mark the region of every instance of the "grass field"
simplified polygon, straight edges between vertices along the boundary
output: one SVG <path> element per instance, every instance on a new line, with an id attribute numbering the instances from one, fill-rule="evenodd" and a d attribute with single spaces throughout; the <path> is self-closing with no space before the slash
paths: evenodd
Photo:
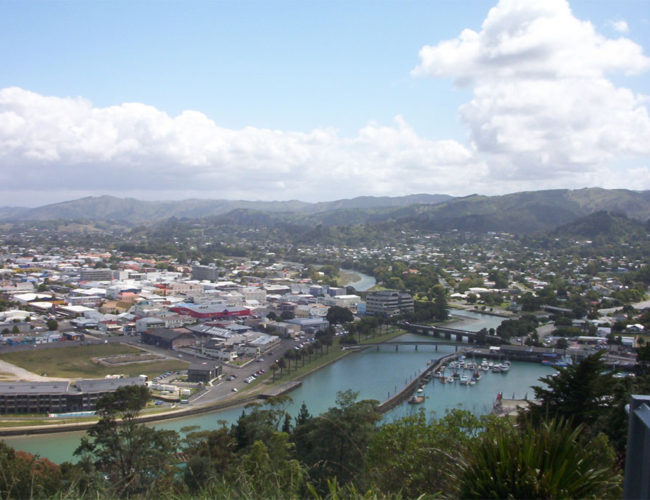
<path id="1" fill-rule="evenodd" d="M 188 368 L 187 362 L 171 359 L 153 362 L 139 363 L 133 363 L 116 367 L 107 367 L 93 361 L 92 358 L 112 356 L 122 354 L 135 354 L 143 351 L 124 344 L 98 344 L 96 345 L 87 345 L 7 353 L 2 355 L 3 360 L 18 366 L 39 375 L 69 378 L 102 378 L 106 375 L 113 374 L 123 374 L 129 376 L 136 376 L 143 374 L 154 377 L 168 370 L 180 370 Z"/>

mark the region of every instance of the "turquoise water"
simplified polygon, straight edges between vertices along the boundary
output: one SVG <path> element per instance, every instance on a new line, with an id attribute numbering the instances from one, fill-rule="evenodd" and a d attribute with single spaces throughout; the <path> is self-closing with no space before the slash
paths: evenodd
<path id="1" fill-rule="evenodd" d="M 420 346 L 416 352 L 414 346 L 400 346 L 399 351 L 390 346 L 383 346 L 378 350 L 371 349 L 348 356 L 306 377 L 301 386 L 289 395 L 293 402 L 287 405 L 288 412 L 295 416 L 304 400 L 312 414 L 318 414 L 335 405 L 337 391 L 349 389 L 358 392 L 360 399 L 374 399 L 382 401 L 402 388 L 427 366 L 427 362 L 455 351 L 454 346 L 438 346 L 437 352 L 433 346 Z M 505 398 L 532 396 L 530 386 L 538 383 L 539 377 L 552 373 L 554 369 L 536 364 L 514 362 L 508 374 L 484 373 L 482 380 L 476 386 L 465 386 L 458 384 L 442 384 L 435 379 L 425 386 L 425 403 L 418 405 L 402 404 L 387 414 L 386 419 L 400 418 L 424 407 L 427 412 L 442 416 L 446 409 L 461 408 L 480 414 L 489 413 L 498 392 L 503 392 Z M 84 432 L 74 432 L 51 435 L 11 437 L 4 440 L 11 446 L 47 457 L 56 462 L 73 459 L 72 454 Z M 156 423 L 155 428 L 179 430 L 187 426 L 198 426 L 204 429 L 216 428 L 223 421 L 229 424 L 235 421 L 242 412 L 242 407 Z M 460 328 L 477 329 L 498 325 L 502 318 L 463 312 L 470 319 L 454 324 Z M 409 334 L 399 338 L 404 340 L 419 339 L 423 337 Z"/>

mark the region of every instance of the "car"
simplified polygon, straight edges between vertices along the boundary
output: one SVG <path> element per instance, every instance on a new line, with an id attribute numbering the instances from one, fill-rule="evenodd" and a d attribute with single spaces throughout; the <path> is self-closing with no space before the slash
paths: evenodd
<path id="1" fill-rule="evenodd" d="M 264 358 L 258 358 L 257 361 L 260 362 L 264 362 Z"/>
<path id="2" fill-rule="evenodd" d="M 238 389 L 235 387 L 233 387 L 232 390 L 232 392 L 238 392 Z"/>
<path id="3" fill-rule="evenodd" d="M 154 404 L 157 406 L 162 405 L 163 403 L 163 401 L 161 400 L 156 400 Z"/>

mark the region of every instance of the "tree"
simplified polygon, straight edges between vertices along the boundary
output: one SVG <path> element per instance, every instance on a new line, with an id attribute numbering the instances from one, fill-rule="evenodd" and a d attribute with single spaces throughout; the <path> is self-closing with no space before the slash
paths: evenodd
<path id="1" fill-rule="evenodd" d="M 126 496 L 142 494 L 153 494 L 167 479 L 171 473 L 173 456 L 178 448 L 178 435 L 175 431 L 157 430 L 136 422 L 136 418 L 150 396 L 146 386 L 122 386 L 114 392 L 101 397 L 97 403 L 96 410 L 100 418 L 97 424 L 87 431 L 75 453 L 88 461 L 106 477 L 109 490 L 117 496 Z"/>
<path id="2" fill-rule="evenodd" d="M 441 321 L 448 319 L 449 315 L 447 308 L 446 292 L 443 286 L 439 284 L 433 286 L 429 292 L 433 305 L 433 314 L 434 318 Z"/>
<path id="3" fill-rule="evenodd" d="M 637 353 L 637 363 L 635 366 L 635 371 L 637 378 L 642 379 L 648 379 L 648 385 L 650 385 L 650 343 L 647 343 L 638 348 Z"/>
<path id="4" fill-rule="evenodd" d="M 287 433 L 283 432 L 274 432 L 266 443 L 261 441 L 255 441 L 249 450 L 241 457 L 236 472 L 237 483 L 241 494 L 234 496 L 244 498 L 298 498 L 300 492 L 304 486 L 306 475 L 305 470 L 298 460 L 291 458 L 293 446 L 289 441 Z"/>
<path id="5" fill-rule="evenodd" d="M 295 314 L 291 311 L 282 311 L 280 317 L 283 321 L 290 320 L 295 318 Z"/>
<path id="6" fill-rule="evenodd" d="M 461 498 L 614 498 L 621 495 L 621 477 L 615 470 L 615 456 L 605 436 L 601 434 L 595 439 L 584 433 L 581 425 L 576 428 L 561 421 L 543 422 L 540 426 L 521 429 L 511 425 L 495 427 L 487 430 L 478 441 L 468 448 L 457 470 L 451 470 L 457 489 L 454 496 Z"/>
<path id="7" fill-rule="evenodd" d="M 324 491 L 328 479 L 335 477 L 342 483 L 351 482 L 362 483 L 364 479 L 366 449 L 376 429 L 376 425 L 381 416 L 377 410 L 378 401 L 356 401 L 357 393 L 347 391 L 339 392 L 336 401 L 337 406 L 329 409 L 321 415 L 308 419 L 303 425 L 295 425 L 294 438 L 298 458 L 311 469 L 311 479 L 315 482 L 317 489 Z"/>
<path id="8" fill-rule="evenodd" d="M 4 498 L 46 498 L 55 496 L 61 492 L 62 482 L 60 467 L 45 458 L 39 458 L 31 454 L 21 451 L 17 451 L 0 440 L 0 495 Z"/>
<path id="9" fill-rule="evenodd" d="M 344 307 L 338 306 L 333 306 L 328 309 L 326 317 L 327 321 L 331 324 L 340 324 L 345 323 L 352 322 L 354 318 L 352 312 L 348 309 Z"/>
<path id="10" fill-rule="evenodd" d="M 500 289 L 507 288 L 509 281 L 509 274 L 505 271 L 498 271 L 494 270 L 489 273 L 488 279 L 495 283 L 494 287 Z"/>
<path id="11" fill-rule="evenodd" d="M 561 338 L 557 340 L 556 344 L 556 348 L 561 349 L 567 349 L 568 347 L 568 342 L 566 338 Z"/>
<path id="12" fill-rule="evenodd" d="M 547 376 L 540 379 L 547 387 L 533 386 L 535 398 L 540 404 L 530 406 L 530 414 L 535 422 L 540 422 L 548 418 L 554 418 L 567 420 L 575 426 L 582 424 L 586 426 L 587 430 L 596 433 L 601 429 L 595 427 L 596 423 L 605 419 L 609 408 L 607 401 L 614 391 L 614 380 L 611 373 L 607 370 L 602 358 L 604 351 L 586 357 L 578 363 L 560 369 L 555 376 Z"/>
<path id="13" fill-rule="evenodd" d="M 295 419 L 295 425 L 297 426 L 306 424 L 312 417 L 308 410 L 308 409 L 304 401 L 302 402 L 299 412 Z"/>
<path id="14" fill-rule="evenodd" d="M 442 419 L 427 423 L 424 411 L 395 421 L 383 424 L 370 442 L 367 458 L 370 480 L 388 497 L 399 495 L 408 498 L 416 498 L 424 494 L 432 494 L 450 490 L 454 480 L 448 475 L 440 472 L 451 469 L 457 457 L 461 456 L 468 444 L 473 441 L 482 423 L 469 412 L 455 409 L 446 414 Z"/>
<path id="15" fill-rule="evenodd" d="M 58 322 L 54 319 L 48 319 L 46 323 L 48 330 L 53 331 L 57 330 L 58 328 Z"/>
<path id="16" fill-rule="evenodd" d="M 219 429 L 208 431 L 203 431 L 188 433 L 185 439 L 185 446 L 184 451 L 189 457 L 183 476 L 184 482 L 192 492 L 198 491 L 207 481 L 224 474 L 235 460 L 235 451 L 236 442 L 226 427 L 222 425 Z"/>

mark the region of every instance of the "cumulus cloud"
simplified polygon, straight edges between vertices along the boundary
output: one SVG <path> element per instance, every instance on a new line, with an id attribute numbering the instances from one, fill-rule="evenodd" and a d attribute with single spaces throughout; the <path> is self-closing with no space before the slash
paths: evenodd
<path id="1" fill-rule="evenodd" d="M 625 34 L 629 33 L 629 27 L 626 21 L 624 20 L 617 20 L 615 21 L 611 21 L 611 25 L 614 30 L 620 33 L 624 33 Z"/>
<path id="2" fill-rule="evenodd" d="M 592 24 L 575 18 L 566 0 L 547 0 L 540 2 L 525 0 L 502 0 L 488 13 L 479 33 L 466 28 L 454 39 L 423 47 L 419 53 L 420 63 L 412 72 L 413 76 L 450 77 L 457 85 L 473 87 L 473 98 L 459 108 L 460 117 L 469 127 L 473 143 L 479 153 L 486 155 L 496 180 L 542 180 L 554 177 L 559 180 L 575 180 L 576 174 L 601 173 L 604 165 L 625 158 L 647 157 L 650 153 L 650 123 L 646 97 L 616 86 L 607 77 L 612 74 L 632 75 L 646 71 L 650 66 L 650 60 L 639 45 L 626 38 L 609 39 L 596 32 Z"/>
<path id="3" fill-rule="evenodd" d="M 99 109 L 86 99 L 49 97 L 16 87 L 0 89 L 0 187 L 7 192 L 24 192 L 31 196 L 49 196 L 52 192 L 133 193 L 158 193 L 217 198 L 276 199 L 331 199 L 362 194 L 391 195 L 418 192 L 462 192 L 465 175 L 480 180 L 488 175 L 487 167 L 475 158 L 471 150 L 454 141 L 434 141 L 422 138 L 399 116 L 391 127 L 370 123 L 354 137 L 341 137 L 335 129 L 317 129 L 307 133 L 254 128 L 234 130 L 221 127 L 198 111 L 186 111 L 174 117 L 151 106 L 133 102 Z M 36 206 L 47 199 L 20 202 Z"/>

